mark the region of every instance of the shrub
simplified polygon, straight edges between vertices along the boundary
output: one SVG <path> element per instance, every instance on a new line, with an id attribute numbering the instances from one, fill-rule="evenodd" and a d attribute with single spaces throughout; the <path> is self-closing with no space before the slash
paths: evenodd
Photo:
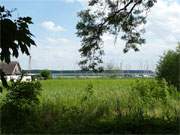
<path id="1" fill-rule="evenodd" d="M 171 94 L 175 92 L 175 88 L 173 86 L 169 86 L 167 82 L 164 80 L 156 80 L 152 79 L 154 80 L 137 80 L 136 83 L 133 84 L 132 88 L 133 92 L 138 94 L 137 96 L 141 98 L 143 104 L 148 104 L 150 105 L 156 102 L 157 101 L 163 102 L 163 104 L 166 103 L 169 96 Z"/>
<path id="2" fill-rule="evenodd" d="M 179 43 L 177 48 L 176 51 L 169 50 L 168 52 L 163 55 L 165 56 L 162 56 L 158 64 L 156 74 L 157 72 L 157 77 L 161 79 L 164 78 L 168 83 L 173 85 L 178 88 L 179 91 L 180 89 L 180 43 Z"/>
<path id="3" fill-rule="evenodd" d="M 84 102 L 88 100 L 93 96 L 94 92 L 93 88 L 93 84 L 89 83 L 91 84 L 87 84 L 89 85 L 85 88 L 85 92 L 84 96 L 83 96 L 81 101 Z"/>
<path id="4" fill-rule="evenodd" d="M 52 76 L 50 71 L 48 70 L 43 70 L 42 72 L 41 70 L 40 76 L 44 78 L 46 80 L 51 78 Z"/>
<path id="5" fill-rule="evenodd" d="M 36 122 L 32 120 L 33 118 L 34 109 L 39 102 L 38 95 L 40 94 L 41 86 L 39 82 L 18 82 L 16 83 L 12 83 L 12 84 L 8 89 L 8 93 L 7 91 L 6 97 L 3 102 L 3 104 L 1 108 L 1 127 L 2 133 L 25 133 L 28 127 L 29 131 L 32 126 L 33 125 L 32 122 Z"/>

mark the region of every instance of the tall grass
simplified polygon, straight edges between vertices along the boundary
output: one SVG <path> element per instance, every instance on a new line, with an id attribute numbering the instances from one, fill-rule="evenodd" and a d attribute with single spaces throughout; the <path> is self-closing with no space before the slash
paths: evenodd
<path id="1" fill-rule="evenodd" d="M 40 98 L 40 103 L 36 110 L 32 116 L 36 116 L 31 123 L 31 128 L 26 129 L 26 133 L 90 133 L 178 133 L 179 125 L 180 101 L 179 103 L 180 94 L 170 87 L 164 82 L 159 82 L 152 79 L 142 80 L 138 81 L 135 79 L 61 79 L 57 80 L 47 80 L 41 82 L 43 89 Z"/>

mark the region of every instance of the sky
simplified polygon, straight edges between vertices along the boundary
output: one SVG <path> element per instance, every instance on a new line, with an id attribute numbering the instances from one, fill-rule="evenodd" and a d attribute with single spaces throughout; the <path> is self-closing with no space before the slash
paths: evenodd
<path id="1" fill-rule="evenodd" d="M 31 48 L 31 68 L 34 69 L 66 70 L 79 69 L 81 68 L 77 65 L 80 60 L 80 55 L 78 51 L 81 46 L 80 38 L 76 37 L 76 25 L 78 21 L 77 13 L 83 9 L 87 8 L 87 0 L 1 0 L 0 4 L 3 5 L 8 9 L 12 9 L 17 8 L 17 10 L 13 13 L 13 17 L 28 16 L 32 17 L 32 20 L 34 24 L 30 26 L 30 30 L 34 35 L 34 39 L 37 45 L 37 46 Z M 158 1 L 154 7 L 153 7 L 148 15 L 147 22 L 145 26 L 146 32 L 144 36 L 146 39 L 146 44 L 142 45 L 139 52 L 130 51 L 124 55 L 123 50 L 125 43 L 119 38 L 114 45 L 114 38 L 111 34 L 106 34 L 103 36 L 104 44 L 105 55 L 103 59 L 105 67 L 110 64 L 120 68 L 120 64 L 122 69 L 146 69 L 155 70 L 157 63 L 164 52 L 170 49 L 175 50 L 178 41 L 180 41 L 180 0 L 156 0 Z M 23 69 L 28 69 L 29 57 L 24 55 L 19 55 L 21 56 L 17 59 Z"/>

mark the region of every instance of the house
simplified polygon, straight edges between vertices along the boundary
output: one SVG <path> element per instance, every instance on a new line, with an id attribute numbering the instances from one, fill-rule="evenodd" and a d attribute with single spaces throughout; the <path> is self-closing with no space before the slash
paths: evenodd
<path id="1" fill-rule="evenodd" d="M 0 65 L 0 70 L 1 70 L 5 73 L 5 77 L 7 81 L 14 80 L 12 81 L 17 81 L 19 78 L 20 80 L 20 78 L 22 74 L 22 70 L 19 63 L 15 61 L 13 61 L 8 64 L 1 62 Z M 31 76 L 25 76 L 27 75 L 23 76 L 22 81 L 31 81 Z"/>

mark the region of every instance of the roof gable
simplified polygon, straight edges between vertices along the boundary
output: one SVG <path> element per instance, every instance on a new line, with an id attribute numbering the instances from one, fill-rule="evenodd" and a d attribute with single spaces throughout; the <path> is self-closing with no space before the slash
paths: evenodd
<path id="1" fill-rule="evenodd" d="M 0 64 L 0 68 L 6 75 L 19 74 L 21 73 L 21 69 L 19 63 L 14 61 L 12 62 L 11 62 L 8 64 L 1 62 Z"/>

